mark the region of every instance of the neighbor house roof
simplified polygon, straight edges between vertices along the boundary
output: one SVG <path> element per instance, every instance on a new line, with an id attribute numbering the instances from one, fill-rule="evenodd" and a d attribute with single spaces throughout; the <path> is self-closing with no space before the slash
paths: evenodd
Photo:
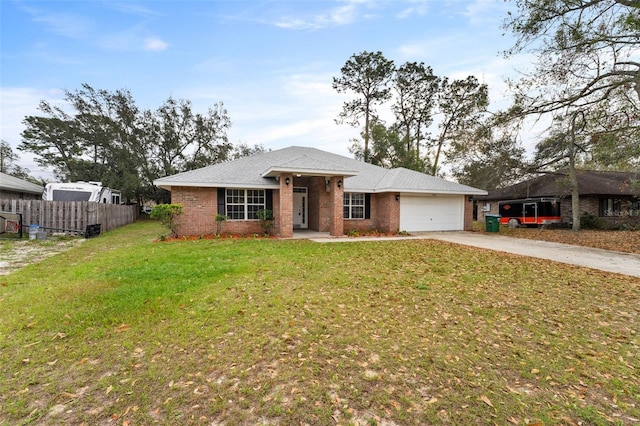
<path id="1" fill-rule="evenodd" d="M 42 194 L 44 189 L 42 186 L 38 185 L 32 183 L 7 174 L 0 172 L 0 189 L 13 192 L 25 193 L 38 194 Z"/>
<path id="2" fill-rule="evenodd" d="M 640 174 L 632 172 L 577 170 L 578 189 L 580 196 L 599 195 L 638 195 L 640 191 Z M 564 173 L 547 174 L 501 189 L 490 191 L 488 195 L 475 198 L 482 200 L 495 200 L 522 199 L 540 197 L 563 197 L 570 196 L 571 192 L 568 174 Z"/>
<path id="3" fill-rule="evenodd" d="M 281 173 L 292 173 L 298 175 L 329 176 L 344 176 L 344 190 L 352 192 L 395 192 L 440 193 L 474 195 L 485 195 L 486 191 L 452 182 L 414 171 L 402 168 L 388 169 L 314 148 L 293 146 L 288 148 L 256 154 L 251 156 L 213 165 L 199 169 L 157 179 L 153 184 L 159 187 L 169 189 L 174 186 L 256 188 L 269 188 L 278 189 L 279 185 L 275 178 Z"/>

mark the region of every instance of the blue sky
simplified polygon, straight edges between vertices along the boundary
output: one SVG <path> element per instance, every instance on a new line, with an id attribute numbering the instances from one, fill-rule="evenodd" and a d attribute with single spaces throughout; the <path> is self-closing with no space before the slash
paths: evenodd
<path id="1" fill-rule="evenodd" d="M 527 63 L 525 56 L 504 60 L 499 52 L 511 46 L 512 40 L 503 34 L 501 24 L 509 6 L 502 0 L 397 0 L 279 1 L 275 0 L 195 1 L 20 1 L 0 0 L 0 137 L 15 148 L 20 142 L 21 122 L 26 115 L 38 115 L 37 104 L 44 99 L 60 105 L 64 89 L 74 91 L 86 82 L 96 89 L 128 89 L 140 108 L 156 109 L 169 97 L 192 100 L 195 110 L 203 112 L 218 101 L 224 103 L 233 124 L 228 134 L 232 143 L 261 144 L 269 150 L 293 145 L 311 146 L 348 156 L 349 140 L 358 136 L 359 130 L 333 122 L 348 96 L 338 94 L 331 88 L 332 78 L 340 76 L 340 69 L 351 55 L 365 51 L 380 51 L 399 65 L 408 61 L 422 62 L 432 67 L 437 75 L 460 79 L 472 74 L 490 86 L 492 110 L 506 106 L 504 78 Z M 22 164 L 35 174 L 50 177 L 34 163 L 30 155 L 19 152 Z"/>

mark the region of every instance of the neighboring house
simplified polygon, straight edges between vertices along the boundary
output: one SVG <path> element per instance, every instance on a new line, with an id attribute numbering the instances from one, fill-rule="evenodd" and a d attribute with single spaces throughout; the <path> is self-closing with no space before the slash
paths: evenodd
<path id="1" fill-rule="evenodd" d="M 296 146 L 267 152 L 155 180 L 154 185 L 171 191 L 171 202 L 183 204 L 184 214 L 177 218 L 177 228 L 179 236 L 213 234 L 216 229 L 215 215 L 219 213 L 229 217 L 223 226 L 223 232 L 244 234 L 261 233 L 261 228 L 255 213 L 261 209 L 273 210 L 275 233 L 284 238 L 293 236 L 294 229 L 308 229 L 339 236 L 351 231 L 377 230 L 382 232 L 462 230 L 472 228 L 473 196 L 485 195 L 486 191 L 455 183 L 403 168 L 387 169 L 317 149 Z"/>
<path id="2" fill-rule="evenodd" d="M 0 172 L 0 198 L 5 199 L 41 199 L 44 188 L 43 187 L 7 174 Z"/>
<path id="3" fill-rule="evenodd" d="M 578 170 L 577 175 L 580 204 L 580 215 L 590 215 L 600 218 L 608 228 L 618 228 L 626 224 L 634 226 L 640 225 L 640 173 Z M 561 173 L 547 174 L 501 189 L 490 191 L 488 195 L 474 197 L 478 204 L 478 220 L 484 221 L 484 214 L 497 214 L 499 201 L 537 198 L 542 197 L 553 197 L 561 199 L 561 215 L 563 223 L 569 224 L 572 220 L 571 195 L 568 175 Z"/>

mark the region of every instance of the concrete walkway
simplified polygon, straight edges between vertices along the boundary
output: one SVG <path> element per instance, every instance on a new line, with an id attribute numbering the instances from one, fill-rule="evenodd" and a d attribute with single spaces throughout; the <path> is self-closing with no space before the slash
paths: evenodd
<path id="1" fill-rule="evenodd" d="M 425 239 L 434 239 L 464 245 L 555 261 L 604 271 L 640 277 L 640 255 L 544 241 L 507 237 L 498 235 L 474 232 L 455 231 L 451 232 L 426 232 L 410 236 L 373 238 L 369 237 L 360 238 L 337 237 L 329 237 L 309 238 L 317 242 L 339 242 L 389 240 Z"/>

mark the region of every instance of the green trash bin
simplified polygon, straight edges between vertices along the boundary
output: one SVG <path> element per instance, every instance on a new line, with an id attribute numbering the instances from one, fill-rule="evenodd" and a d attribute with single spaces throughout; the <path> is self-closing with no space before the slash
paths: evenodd
<path id="1" fill-rule="evenodd" d="M 497 214 L 486 214 L 485 217 L 486 232 L 499 232 L 500 222 L 501 215 Z"/>

